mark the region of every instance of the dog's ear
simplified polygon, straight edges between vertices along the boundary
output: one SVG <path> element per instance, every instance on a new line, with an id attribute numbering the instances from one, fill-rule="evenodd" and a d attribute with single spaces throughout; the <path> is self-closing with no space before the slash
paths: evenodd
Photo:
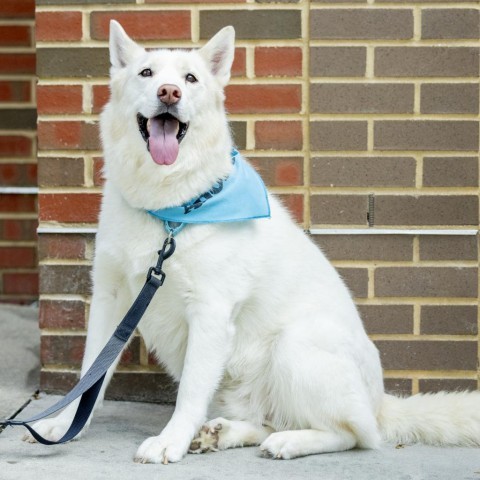
<path id="1" fill-rule="evenodd" d="M 132 59 L 140 52 L 144 51 L 141 47 L 132 40 L 130 38 L 120 24 L 114 20 L 110 20 L 110 36 L 109 40 L 110 60 L 112 67 L 117 68 L 124 68 L 129 62 Z"/>
<path id="2" fill-rule="evenodd" d="M 209 42 L 199 50 L 199 53 L 207 63 L 212 73 L 218 80 L 221 85 L 225 86 L 228 82 L 230 78 L 230 72 L 234 57 L 234 51 L 235 31 L 232 26 L 227 26 L 218 32 L 215 36 L 211 38 Z"/>

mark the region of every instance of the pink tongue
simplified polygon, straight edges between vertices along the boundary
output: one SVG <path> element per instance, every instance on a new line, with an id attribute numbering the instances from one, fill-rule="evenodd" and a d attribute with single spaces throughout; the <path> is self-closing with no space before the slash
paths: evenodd
<path id="1" fill-rule="evenodd" d="M 179 145 L 176 137 L 178 130 L 179 124 L 177 120 L 172 118 L 162 119 L 156 117 L 149 120 L 150 127 L 149 130 L 149 149 L 152 157 L 155 162 L 160 165 L 170 165 L 174 163 L 178 155 Z"/>

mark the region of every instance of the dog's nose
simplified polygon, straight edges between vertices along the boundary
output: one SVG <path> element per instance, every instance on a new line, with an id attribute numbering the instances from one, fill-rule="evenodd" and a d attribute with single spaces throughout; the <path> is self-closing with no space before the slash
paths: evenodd
<path id="1" fill-rule="evenodd" d="M 166 105 L 172 105 L 178 102 L 181 98 L 182 94 L 180 89 L 178 86 L 170 84 L 165 84 L 160 86 L 157 92 L 158 98 L 159 96 L 160 101 Z"/>

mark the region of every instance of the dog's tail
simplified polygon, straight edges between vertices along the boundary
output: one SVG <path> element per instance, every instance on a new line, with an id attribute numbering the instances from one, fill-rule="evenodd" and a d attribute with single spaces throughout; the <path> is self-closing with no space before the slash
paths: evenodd
<path id="1" fill-rule="evenodd" d="M 379 425 L 383 438 L 387 441 L 403 444 L 409 444 L 418 442 L 431 445 L 444 446 L 450 445 L 463 446 L 480 446 L 480 391 L 475 392 L 461 392 L 451 393 L 441 392 L 434 394 L 420 394 L 405 398 L 397 397 L 385 394 L 378 419 Z"/>

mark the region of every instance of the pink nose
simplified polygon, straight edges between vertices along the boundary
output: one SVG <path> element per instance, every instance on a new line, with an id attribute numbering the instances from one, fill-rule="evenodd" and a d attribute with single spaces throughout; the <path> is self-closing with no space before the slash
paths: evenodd
<path id="1" fill-rule="evenodd" d="M 172 105 L 178 102 L 181 98 L 182 94 L 180 89 L 178 86 L 170 84 L 165 84 L 160 86 L 157 92 L 158 98 L 159 96 L 160 101 L 166 105 Z"/>

